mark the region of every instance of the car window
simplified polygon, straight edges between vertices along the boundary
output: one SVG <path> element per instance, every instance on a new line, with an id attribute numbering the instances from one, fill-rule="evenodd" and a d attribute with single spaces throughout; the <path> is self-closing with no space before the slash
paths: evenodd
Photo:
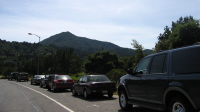
<path id="1" fill-rule="evenodd" d="M 167 61 L 166 55 L 168 54 L 162 54 L 160 55 L 154 56 L 154 58 L 153 58 L 150 70 L 151 75 L 153 73 L 166 73 L 166 69 L 167 65 L 166 67 Z"/>
<path id="2" fill-rule="evenodd" d="M 45 78 L 43 77 L 45 76 L 41 75 L 36 78 Z"/>
<path id="3" fill-rule="evenodd" d="M 103 76 L 97 76 L 99 75 L 95 76 L 89 76 L 88 78 L 88 82 L 99 82 L 110 81 L 107 77 L 102 75 Z"/>
<path id="4" fill-rule="evenodd" d="M 200 64 L 200 47 L 195 47 L 197 48 L 192 48 L 176 51 L 173 53 L 172 60 L 173 64 L 172 62 L 173 72 L 175 74 L 180 74 L 195 73 L 200 73 L 200 68 L 199 70 Z"/>
<path id="5" fill-rule="evenodd" d="M 85 77 L 87 76 L 83 77 L 82 83 L 86 83 L 87 77 Z"/>
<path id="6" fill-rule="evenodd" d="M 79 80 L 79 84 L 80 83 L 83 81 L 83 77 L 82 76 Z"/>
<path id="7" fill-rule="evenodd" d="M 146 57 L 148 58 L 143 59 L 137 66 L 135 70 L 135 72 L 137 72 L 140 73 L 138 72 L 146 73 L 148 68 L 148 67 L 151 57 Z"/>
<path id="8" fill-rule="evenodd" d="M 56 76 L 56 79 L 60 80 L 58 79 L 65 79 L 63 80 L 70 79 L 72 78 L 70 76 Z"/>

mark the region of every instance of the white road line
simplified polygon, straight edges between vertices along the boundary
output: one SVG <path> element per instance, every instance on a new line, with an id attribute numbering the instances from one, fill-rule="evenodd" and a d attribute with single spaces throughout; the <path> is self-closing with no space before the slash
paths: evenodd
<path id="1" fill-rule="evenodd" d="M 74 111 L 65 106 L 57 101 L 46 95 L 40 92 L 28 87 L 18 83 L 15 84 L 17 84 L 24 87 L 36 92 L 40 94 L 53 101 L 57 104 L 64 108 L 65 109 L 70 112 L 74 112 Z"/>

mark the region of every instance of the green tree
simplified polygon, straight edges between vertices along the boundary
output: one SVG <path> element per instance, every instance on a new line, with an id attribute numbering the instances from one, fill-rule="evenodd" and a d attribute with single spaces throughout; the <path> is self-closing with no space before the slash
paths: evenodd
<path id="1" fill-rule="evenodd" d="M 121 77 L 127 73 L 122 69 L 113 69 L 107 73 L 106 76 L 108 76 L 109 79 L 113 81 L 118 82 L 120 78 Z"/>
<path id="2" fill-rule="evenodd" d="M 179 47 L 191 45 L 195 43 L 200 41 L 200 32 L 199 21 L 194 19 L 192 16 L 188 16 L 184 17 L 180 17 L 176 22 L 172 22 L 172 25 L 170 29 L 167 25 L 164 29 L 164 33 L 159 35 L 158 37 L 158 41 L 155 46 L 155 51 L 153 52 L 158 52 L 163 50 L 167 50 Z"/>
<path id="3" fill-rule="evenodd" d="M 118 58 L 116 54 L 111 53 L 108 51 L 101 51 L 99 52 L 94 53 L 96 54 L 89 55 L 85 63 L 85 69 L 87 73 L 91 73 L 104 74 L 115 68 L 118 68 Z"/>
<path id="4" fill-rule="evenodd" d="M 138 62 L 144 57 L 147 55 L 145 54 L 143 49 L 144 49 L 142 45 L 137 42 L 137 41 L 133 39 L 131 44 L 131 46 L 132 44 L 135 49 L 135 53 L 133 57 L 134 61 L 133 63 L 133 67 L 135 67 Z"/>

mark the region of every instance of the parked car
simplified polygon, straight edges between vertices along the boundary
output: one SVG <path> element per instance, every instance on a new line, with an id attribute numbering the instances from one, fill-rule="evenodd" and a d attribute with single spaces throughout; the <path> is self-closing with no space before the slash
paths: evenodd
<path id="1" fill-rule="evenodd" d="M 45 75 L 34 75 L 34 76 L 31 80 L 31 85 L 34 84 L 40 84 L 41 83 L 41 79 L 44 78 Z"/>
<path id="2" fill-rule="evenodd" d="M 14 80 L 12 79 L 16 80 L 17 79 L 17 75 L 20 73 L 17 72 L 10 72 L 12 73 L 8 76 L 8 80 Z"/>
<path id="3" fill-rule="evenodd" d="M 61 90 L 70 89 L 71 90 L 74 83 L 74 80 L 68 75 L 51 75 L 53 76 L 49 76 L 48 80 L 49 78 L 49 85 L 48 90 L 53 90 L 54 92 L 58 90 L 59 90 L 63 89 Z"/>
<path id="4" fill-rule="evenodd" d="M 84 96 L 84 98 L 89 98 L 90 95 L 94 94 L 98 94 L 102 95 L 106 94 L 110 97 L 112 97 L 114 92 L 116 91 L 116 84 L 115 82 L 111 82 L 108 78 L 107 76 L 103 75 L 87 75 L 82 77 L 81 77 L 78 82 L 74 84 L 72 91 L 72 94 L 75 96 L 79 94 L 83 94 Z"/>
<path id="5" fill-rule="evenodd" d="M 45 77 L 41 79 L 40 87 L 49 88 L 49 76 L 57 75 L 55 74 L 51 74 L 49 75 L 45 75 Z"/>
<path id="6" fill-rule="evenodd" d="M 20 73 L 17 75 L 17 80 L 15 81 L 21 81 L 21 80 L 29 82 L 28 81 L 28 73 L 24 72 Z"/>
<path id="7" fill-rule="evenodd" d="M 147 56 L 141 60 L 139 64 L 135 68 L 135 69 L 128 74 L 120 78 L 120 82 L 118 87 L 119 103 L 122 110 L 129 110 L 133 104 L 157 110 L 162 110 L 160 111 L 166 110 L 170 112 L 196 112 L 200 110 L 200 92 L 199 94 L 200 88 L 200 45 L 195 45 L 161 52 Z"/>

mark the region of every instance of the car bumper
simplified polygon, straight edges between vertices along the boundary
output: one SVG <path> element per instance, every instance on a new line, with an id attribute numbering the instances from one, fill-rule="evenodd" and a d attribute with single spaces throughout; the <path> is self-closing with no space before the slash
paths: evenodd
<path id="1" fill-rule="evenodd" d="M 98 93 L 102 94 L 106 94 L 115 92 L 118 90 L 115 88 L 100 88 L 102 89 L 98 88 L 90 88 L 92 89 L 87 89 L 88 94 L 98 94 L 96 93 L 100 94 Z"/>
<path id="2" fill-rule="evenodd" d="M 73 83 L 69 83 L 67 84 L 56 84 L 55 87 L 57 89 L 72 89 L 73 85 Z"/>

